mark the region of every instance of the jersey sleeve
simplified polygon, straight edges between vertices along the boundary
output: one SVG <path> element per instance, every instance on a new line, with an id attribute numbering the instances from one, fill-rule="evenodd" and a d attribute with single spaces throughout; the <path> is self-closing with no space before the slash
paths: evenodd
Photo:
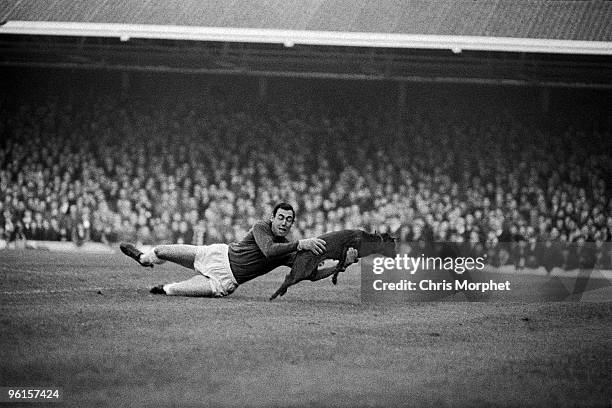
<path id="1" fill-rule="evenodd" d="M 258 246 L 266 258 L 275 257 L 286 255 L 292 252 L 297 251 L 298 241 L 279 243 L 273 242 L 273 236 L 268 227 L 264 224 L 257 223 L 253 229 L 253 236 Z"/>

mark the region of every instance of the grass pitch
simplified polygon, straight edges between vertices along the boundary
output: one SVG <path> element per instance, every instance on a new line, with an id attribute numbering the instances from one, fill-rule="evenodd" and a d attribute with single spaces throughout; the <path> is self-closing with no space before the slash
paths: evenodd
<path id="1" fill-rule="evenodd" d="M 27 251 L 0 251 L 1 301 L 0 386 L 23 387 L 39 386 L 63 388 L 64 401 L 50 406 L 314 406 L 354 407 L 363 406 L 555 406 L 610 406 L 612 402 L 612 303 L 413 303 L 382 305 L 361 303 L 358 266 L 341 275 L 335 288 L 329 280 L 301 283 L 290 288 L 286 296 L 270 303 L 267 298 L 276 290 L 287 270 L 278 270 L 246 284 L 229 297 L 221 299 L 167 297 L 148 294 L 148 288 L 157 283 L 186 279 L 192 272 L 172 264 L 145 270 L 121 255 L 103 256 Z"/>

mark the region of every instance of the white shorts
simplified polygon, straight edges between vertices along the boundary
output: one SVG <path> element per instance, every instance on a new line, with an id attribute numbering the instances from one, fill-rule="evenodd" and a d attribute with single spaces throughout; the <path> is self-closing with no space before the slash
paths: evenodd
<path id="1" fill-rule="evenodd" d="M 209 278 L 213 291 L 214 296 L 220 297 L 230 295 L 238 286 L 230 267 L 228 255 L 228 245 L 224 244 L 214 244 L 198 247 L 194 262 L 194 269 L 205 277 Z"/>

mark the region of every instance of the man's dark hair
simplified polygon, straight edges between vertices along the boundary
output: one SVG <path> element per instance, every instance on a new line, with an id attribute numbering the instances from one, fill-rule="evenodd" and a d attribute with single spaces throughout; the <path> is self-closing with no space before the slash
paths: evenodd
<path id="1" fill-rule="evenodd" d="M 281 209 L 287 211 L 292 211 L 294 219 L 295 217 L 295 211 L 291 205 L 287 203 L 283 202 L 279 203 L 274 207 L 272 214 L 273 217 L 275 217 L 278 210 L 279 209 Z"/>

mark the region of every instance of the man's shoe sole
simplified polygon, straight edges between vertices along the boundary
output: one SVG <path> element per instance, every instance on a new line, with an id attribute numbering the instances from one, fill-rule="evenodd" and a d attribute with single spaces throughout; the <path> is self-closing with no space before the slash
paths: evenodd
<path id="1" fill-rule="evenodd" d="M 140 261 L 140 255 L 143 253 L 137 249 L 133 244 L 127 243 L 120 243 L 119 247 L 122 252 L 123 253 L 127 256 L 133 259 L 137 262 L 142 266 L 147 267 L 153 267 L 153 264 L 145 264 Z"/>
<path id="2" fill-rule="evenodd" d="M 161 294 L 165 295 L 166 293 L 164 289 L 162 284 L 160 284 L 150 289 L 150 293 L 155 294 Z"/>

